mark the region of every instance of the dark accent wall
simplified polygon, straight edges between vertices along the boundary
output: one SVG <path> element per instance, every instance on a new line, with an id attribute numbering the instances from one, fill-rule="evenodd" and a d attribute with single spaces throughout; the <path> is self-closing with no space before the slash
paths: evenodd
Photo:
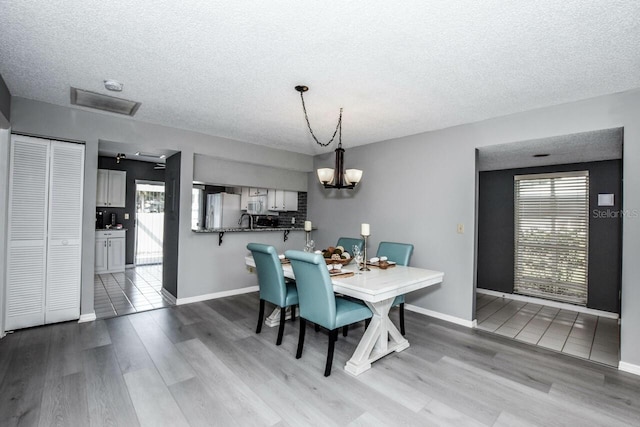
<path id="1" fill-rule="evenodd" d="M 164 227 L 163 250 L 163 288 L 177 298 L 178 247 L 179 243 L 180 196 L 180 173 L 181 153 L 178 153 L 166 159 L 165 182 L 165 208 Z"/>
<path id="2" fill-rule="evenodd" d="M 621 278 L 622 232 L 622 162 L 618 160 L 483 172 L 479 173 L 478 240 L 478 258 L 477 287 L 505 293 L 513 293 L 514 271 L 514 175 L 589 170 L 590 199 L 588 285 L 588 298 L 587 307 L 610 312 L 620 313 L 619 297 Z M 614 193 L 615 207 L 598 207 L 598 193 Z"/>
<path id="3" fill-rule="evenodd" d="M 0 115 L 4 116 L 4 119 L 6 119 L 6 122 L 10 122 L 10 115 L 11 95 L 9 90 L 6 84 L 1 75 L 0 76 Z M 2 124 L 2 120 L 0 120 L 0 124 Z"/>
<path id="4" fill-rule="evenodd" d="M 126 197 L 125 208 L 96 208 L 97 213 L 99 211 L 105 212 L 104 220 L 107 225 L 111 213 L 117 214 L 117 223 L 121 224 L 127 229 L 126 238 L 126 245 L 125 260 L 126 264 L 134 264 L 135 260 L 135 236 L 136 232 L 135 227 L 136 203 L 136 180 L 141 180 L 165 182 L 165 174 L 164 170 L 158 170 L 154 169 L 155 163 L 123 159 L 118 164 L 115 158 L 101 156 L 98 160 L 98 169 L 105 169 L 126 171 Z M 124 216 L 125 212 L 129 214 L 129 219 L 125 221 Z"/>

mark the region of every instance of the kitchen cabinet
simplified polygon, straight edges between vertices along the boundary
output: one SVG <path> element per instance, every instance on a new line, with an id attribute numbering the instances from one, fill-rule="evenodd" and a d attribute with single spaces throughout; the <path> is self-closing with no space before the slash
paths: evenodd
<path id="1" fill-rule="evenodd" d="M 269 189 L 267 197 L 267 204 L 268 210 L 273 211 L 298 211 L 298 193 L 293 191 L 281 190 L 273 189 Z"/>
<path id="2" fill-rule="evenodd" d="M 119 207 L 124 208 L 126 204 L 126 171 L 98 169 L 97 181 L 96 202 L 96 207 Z"/>
<path id="3" fill-rule="evenodd" d="M 264 196 L 268 195 L 268 190 L 264 188 L 249 188 L 249 196 Z"/>
<path id="4" fill-rule="evenodd" d="M 263 188 L 243 187 L 241 189 L 241 210 L 248 210 L 249 201 L 256 201 L 256 200 L 260 201 L 264 199 L 268 194 L 268 190 Z"/>
<path id="5" fill-rule="evenodd" d="M 8 212 L 6 294 L 1 303 L 5 305 L 5 329 L 10 330 L 76 319 L 80 318 L 83 192 L 85 145 L 14 135 L 11 142 Z"/>
<path id="6" fill-rule="evenodd" d="M 95 249 L 95 263 L 94 270 L 96 274 L 106 273 L 121 272 L 125 271 L 125 258 L 126 236 L 126 230 L 96 230 Z"/>

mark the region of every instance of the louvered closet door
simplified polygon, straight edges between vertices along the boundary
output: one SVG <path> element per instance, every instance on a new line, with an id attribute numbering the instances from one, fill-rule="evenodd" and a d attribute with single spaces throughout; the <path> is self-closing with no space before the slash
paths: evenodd
<path id="1" fill-rule="evenodd" d="M 7 276 L 6 329 L 10 330 L 44 324 L 46 262 L 47 213 L 49 164 L 49 141 L 13 135 L 12 139 L 9 193 L 8 254 Z"/>
<path id="2" fill-rule="evenodd" d="M 47 264 L 45 314 L 45 324 L 80 318 L 81 260 L 82 212 L 84 165 L 84 145 L 53 141 L 51 143 L 50 168 L 49 203 Z"/>

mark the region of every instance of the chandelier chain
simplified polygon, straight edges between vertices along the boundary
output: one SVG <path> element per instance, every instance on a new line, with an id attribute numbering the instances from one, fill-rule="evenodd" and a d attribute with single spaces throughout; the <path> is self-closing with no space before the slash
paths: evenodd
<path id="1" fill-rule="evenodd" d="M 306 108 L 302 90 L 300 94 L 302 102 L 302 105 L 306 122 L 309 130 L 313 138 L 318 145 L 325 147 L 331 144 L 334 140 L 337 133 L 339 136 L 339 144 L 341 147 L 341 131 L 342 113 L 343 109 L 341 107 L 340 110 L 339 117 L 336 128 L 331 138 L 328 142 L 324 143 L 320 142 L 315 135 L 310 125 L 310 124 Z"/>

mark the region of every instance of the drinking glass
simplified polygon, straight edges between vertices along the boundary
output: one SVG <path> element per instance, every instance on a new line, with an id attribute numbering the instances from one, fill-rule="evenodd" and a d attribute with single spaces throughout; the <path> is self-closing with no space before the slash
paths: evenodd
<path id="1" fill-rule="evenodd" d="M 314 240 L 309 240 L 306 244 L 304 250 L 304 252 L 314 253 L 315 244 Z"/>
<path id="2" fill-rule="evenodd" d="M 354 245 L 352 246 L 353 256 L 354 258 L 357 266 L 359 269 L 361 263 L 363 259 L 363 255 L 360 250 L 360 248 L 358 245 Z"/>

